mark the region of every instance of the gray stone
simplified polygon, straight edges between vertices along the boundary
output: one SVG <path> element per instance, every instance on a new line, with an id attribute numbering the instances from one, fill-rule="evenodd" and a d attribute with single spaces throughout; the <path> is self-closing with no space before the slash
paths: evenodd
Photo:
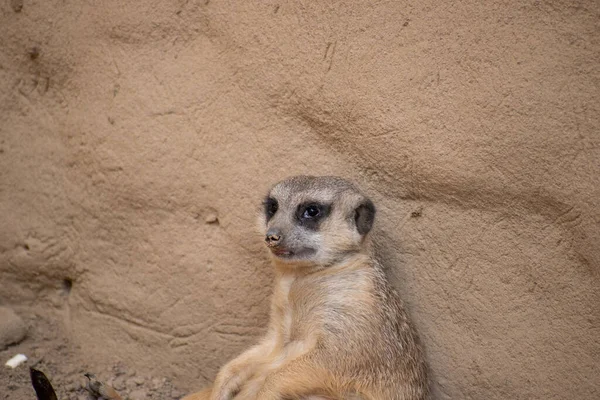
<path id="1" fill-rule="evenodd" d="M 11 345 L 20 343 L 27 335 L 27 327 L 21 318 L 17 315 L 16 315 L 12 309 L 5 307 L 0 307 L 0 351 Z"/>
<path id="2" fill-rule="evenodd" d="M 112 385 L 115 390 L 120 391 L 126 389 L 126 386 L 125 379 L 121 376 L 118 377 L 113 380 L 113 381 Z"/>

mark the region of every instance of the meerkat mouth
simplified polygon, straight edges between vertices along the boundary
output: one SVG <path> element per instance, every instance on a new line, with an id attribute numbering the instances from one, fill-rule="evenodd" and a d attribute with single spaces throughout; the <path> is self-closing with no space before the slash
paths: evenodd
<path id="1" fill-rule="evenodd" d="M 284 259 L 305 259 L 313 255 L 316 251 L 311 248 L 304 248 L 297 250 L 292 250 L 284 248 L 270 248 L 271 251 L 276 257 Z"/>

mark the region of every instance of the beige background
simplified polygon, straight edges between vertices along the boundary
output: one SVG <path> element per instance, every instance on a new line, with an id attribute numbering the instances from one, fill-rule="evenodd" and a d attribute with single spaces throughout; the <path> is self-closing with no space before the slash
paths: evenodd
<path id="1" fill-rule="evenodd" d="M 272 273 L 255 226 L 262 195 L 272 183 L 292 173 L 337 174 L 356 180 L 380 208 L 374 238 L 425 342 L 438 399 L 590 399 L 600 397 L 600 1 L 287 1 L 149 0 L 129 1 L 23 0 L 2 0 L 0 10 L 0 303 L 25 307 L 54 307 L 61 313 L 75 343 L 84 344 L 88 361 L 102 364 L 119 358 L 141 370 L 173 377 L 183 388 L 197 388 L 212 378 L 221 364 L 258 338 L 266 321 Z M 65 279 L 74 282 L 69 296 Z"/>

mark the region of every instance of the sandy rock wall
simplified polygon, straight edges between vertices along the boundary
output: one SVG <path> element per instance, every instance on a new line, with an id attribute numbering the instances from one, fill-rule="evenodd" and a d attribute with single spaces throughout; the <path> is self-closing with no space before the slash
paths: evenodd
<path id="1" fill-rule="evenodd" d="M 220 365 L 257 339 L 266 323 L 271 272 L 255 228 L 260 199 L 270 184 L 292 173 L 339 174 L 356 180 L 380 207 L 374 240 L 405 300 L 427 347 L 438 399 L 590 399 L 600 396 L 600 202 L 600 4 L 596 1 L 471 1 L 245 2 L 196 0 L 155 1 L 10 0 L 0 5 L 0 303 L 60 310 L 74 341 L 82 345 L 90 360 L 100 363 L 120 359 L 149 371 L 160 371 L 192 390 L 211 380 Z"/>

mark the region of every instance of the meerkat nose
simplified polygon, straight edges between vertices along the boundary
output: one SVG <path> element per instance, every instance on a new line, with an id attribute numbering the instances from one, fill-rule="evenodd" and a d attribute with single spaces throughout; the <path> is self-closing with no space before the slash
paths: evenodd
<path id="1" fill-rule="evenodd" d="M 282 236 L 279 231 L 280 230 L 274 229 L 270 229 L 266 234 L 265 240 L 268 246 L 274 246 L 278 244 L 281 240 Z"/>

